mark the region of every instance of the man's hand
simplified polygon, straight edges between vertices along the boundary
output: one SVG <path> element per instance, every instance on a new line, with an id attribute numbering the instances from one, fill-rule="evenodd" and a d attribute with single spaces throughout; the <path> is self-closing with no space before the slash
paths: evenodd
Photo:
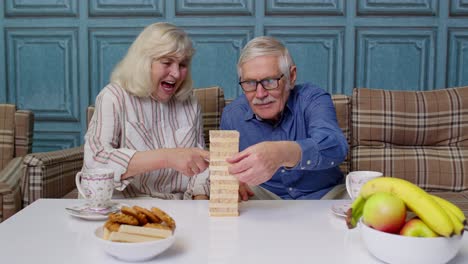
<path id="1" fill-rule="evenodd" d="M 294 166 L 300 160 L 301 152 L 300 146 L 296 143 L 291 141 L 279 141 L 275 142 L 262 142 L 252 146 L 239 153 L 225 160 L 232 164 L 229 168 L 229 173 L 237 177 L 242 182 L 251 185 L 258 185 L 267 181 L 270 180 L 274 173 L 282 166 Z"/>
<path id="2" fill-rule="evenodd" d="M 253 191 L 250 188 L 246 183 L 240 182 L 239 183 L 239 199 L 243 201 L 248 201 L 250 197 L 254 195 Z"/>

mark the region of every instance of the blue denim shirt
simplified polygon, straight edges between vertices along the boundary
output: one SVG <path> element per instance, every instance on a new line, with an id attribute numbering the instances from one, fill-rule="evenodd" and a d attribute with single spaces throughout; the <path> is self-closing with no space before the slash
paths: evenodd
<path id="1" fill-rule="evenodd" d="M 241 95 L 224 109 L 221 122 L 221 130 L 237 130 L 240 134 L 240 152 L 252 145 L 265 141 L 295 141 L 300 145 L 302 152 L 301 160 L 294 168 L 281 167 L 269 181 L 260 185 L 284 199 L 319 199 L 336 185 L 342 182 L 343 175 L 338 166 L 344 160 L 348 150 L 348 144 L 337 122 L 335 110 L 330 94 L 315 85 L 309 84 L 300 84 L 295 86 L 291 92 L 279 122 L 275 125 L 258 119 L 251 109 L 245 95 Z"/>

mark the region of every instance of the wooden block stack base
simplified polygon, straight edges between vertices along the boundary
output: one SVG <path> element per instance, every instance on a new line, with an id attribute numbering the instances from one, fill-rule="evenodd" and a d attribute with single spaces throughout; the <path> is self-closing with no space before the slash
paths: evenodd
<path id="1" fill-rule="evenodd" d="M 228 169 L 229 164 L 225 161 L 227 157 L 229 157 L 237 153 L 239 148 L 239 134 L 237 131 L 229 130 L 209 130 L 210 144 L 210 163 L 209 167 L 210 173 L 210 195 L 209 208 L 210 216 L 239 216 L 238 199 L 239 182 L 235 177 L 229 174 Z"/>

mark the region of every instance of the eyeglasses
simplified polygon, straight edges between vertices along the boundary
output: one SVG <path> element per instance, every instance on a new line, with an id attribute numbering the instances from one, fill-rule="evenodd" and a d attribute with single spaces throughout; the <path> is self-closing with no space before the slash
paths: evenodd
<path id="1" fill-rule="evenodd" d="M 257 91 L 255 90 L 257 89 L 259 82 L 265 90 L 272 90 L 278 88 L 279 84 L 279 80 L 285 75 L 283 73 L 280 77 L 276 78 L 271 78 L 263 79 L 259 81 L 253 80 L 248 80 L 239 82 L 239 84 L 245 92 L 250 92 Z"/>

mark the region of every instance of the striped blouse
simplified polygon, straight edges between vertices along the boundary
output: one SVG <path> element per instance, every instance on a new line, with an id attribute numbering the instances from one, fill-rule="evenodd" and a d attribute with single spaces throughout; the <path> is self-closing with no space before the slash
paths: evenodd
<path id="1" fill-rule="evenodd" d="M 182 103 L 173 99 L 166 103 L 161 103 L 151 98 L 143 98 L 132 95 L 116 84 L 108 84 L 99 94 L 96 99 L 95 111 L 91 120 L 85 137 L 84 168 L 111 168 L 115 174 L 116 190 L 113 198 L 147 196 L 164 199 L 192 199 L 192 195 L 209 195 L 209 187 L 208 170 L 193 177 L 188 177 L 171 168 L 157 170 L 144 173 L 121 181 L 121 175 L 126 172 L 130 160 L 137 151 L 144 151 L 154 149 L 184 147 L 204 147 L 203 128 L 200 106 L 194 95 Z"/>

